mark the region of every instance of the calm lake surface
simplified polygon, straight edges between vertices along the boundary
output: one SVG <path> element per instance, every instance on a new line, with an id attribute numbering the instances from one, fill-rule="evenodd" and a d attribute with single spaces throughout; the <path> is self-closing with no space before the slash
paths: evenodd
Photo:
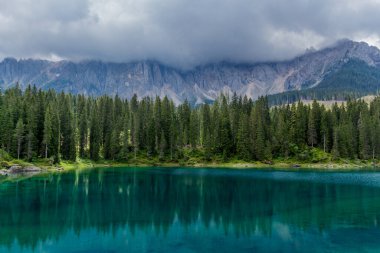
<path id="1" fill-rule="evenodd" d="M 0 184 L 0 252 L 74 252 L 78 253 L 103 252 L 380 252 L 380 230 L 378 222 L 380 218 L 380 172 L 339 173 L 209 169 L 159 168 L 103 168 L 84 171 L 34 177 L 16 182 L 7 182 Z"/>

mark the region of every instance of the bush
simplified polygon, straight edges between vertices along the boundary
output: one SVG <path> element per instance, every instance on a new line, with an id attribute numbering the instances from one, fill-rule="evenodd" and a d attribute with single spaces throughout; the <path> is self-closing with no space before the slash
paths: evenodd
<path id="1" fill-rule="evenodd" d="M 1 161 L 0 163 L 0 167 L 3 168 L 9 168 L 10 166 L 10 164 L 9 163 L 5 161 Z"/>
<path id="2" fill-rule="evenodd" d="M 2 149 L 0 149 L 0 161 L 11 161 L 12 159 L 12 158 L 7 152 Z"/>

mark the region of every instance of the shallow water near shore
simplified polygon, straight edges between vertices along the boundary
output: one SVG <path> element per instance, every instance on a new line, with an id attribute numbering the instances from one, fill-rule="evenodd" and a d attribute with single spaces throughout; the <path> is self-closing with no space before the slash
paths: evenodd
<path id="1" fill-rule="evenodd" d="M 380 172 L 321 172 L 303 171 L 299 172 L 250 170 L 171 168 L 100 168 L 95 169 L 34 176 L 23 180 L 0 183 L 0 252 L 277 252 L 380 252 L 380 229 L 378 223 L 380 216 Z"/>

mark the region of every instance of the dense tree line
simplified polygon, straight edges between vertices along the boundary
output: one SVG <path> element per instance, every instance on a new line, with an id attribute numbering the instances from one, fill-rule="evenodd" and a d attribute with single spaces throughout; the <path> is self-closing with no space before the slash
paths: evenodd
<path id="1" fill-rule="evenodd" d="M 117 96 L 113 98 L 106 96 L 95 98 L 77 95 L 58 93 L 52 90 L 42 91 L 30 86 L 23 92 L 17 87 L 6 90 L 0 97 L 0 147 L 16 158 L 31 160 L 38 158 L 48 158 L 55 162 L 66 160 L 75 160 L 79 157 L 92 159 L 127 160 L 142 155 L 149 158 L 156 157 L 162 160 L 175 161 L 186 159 L 185 150 L 197 151 L 205 161 L 217 157 L 227 160 L 235 157 L 246 161 L 257 160 L 265 161 L 280 157 L 285 158 L 309 159 L 309 151 L 313 148 L 318 148 L 332 154 L 334 158 L 349 158 L 372 159 L 380 157 L 380 97 L 369 103 L 359 100 L 352 100 L 341 106 L 335 105 L 328 109 L 316 102 L 311 105 L 306 105 L 301 102 L 270 108 L 266 97 L 262 97 L 254 102 L 249 98 L 235 96 L 229 97 L 222 95 L 212 105 L 206 104 L 193 107 L 186 101 L 177 107 L 167 98 L 145 98 L 138 100 L 136 96 L 129 100 L 124 100 Z"/>

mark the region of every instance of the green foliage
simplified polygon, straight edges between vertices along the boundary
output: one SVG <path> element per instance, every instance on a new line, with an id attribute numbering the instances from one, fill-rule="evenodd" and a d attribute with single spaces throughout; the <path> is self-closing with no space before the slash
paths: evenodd
<path id="1" fill-rule="evenodd" d="M 0 149 L 0 161 L 10 161 L 12 158 L 7 152 L 2 149 Z"/>
<path id="2" fill-rule="evenodd" d="M 326 162 L 332 159 L 380 159 L 380 98 L 376 98 L 369 106 L 364 101 L 350 100 L 346 106 L 333 105 L 329 110 L 315 101 L 310 105 L 298 104 L 279 106 L 270 110 L 267 97 L 261 97 L 255 102 L 235 95 L 231 98 L 222 95 L 213 105 L 204 104 L 194 108 L 187 102 L 176 107 L 167 97 L 153 99 L 149 98 L 125 100 L 118 97 L 112 98 L 104 96 L 97 98 L 38 90 L 30 86 L 24 93 L 17 86 L 0 95 L 0 146 L 4 153 L 25 160 L 43 160 L 59 163 L 61 158 L 75 162 L 78 158 L 97 161 L 110 160 L 117 162 L 127 161 L 131 163 L 143 162 L 147 164 L 168 163 L 192 164 L 205 162 L 252 161 L 290 160 L 305 162 Z"/>
<path id="3" fill-rule="evenodd" d="M 17 159 L 20 159 L 20 157 L 22 150 L 22 144 L 24 136 L 25 128 L 25 126 L 21 117 L 17 122 L 16 127 L 14 133 L 14 137 L 17 148 L 16 147 L 17 153 Z"/>

